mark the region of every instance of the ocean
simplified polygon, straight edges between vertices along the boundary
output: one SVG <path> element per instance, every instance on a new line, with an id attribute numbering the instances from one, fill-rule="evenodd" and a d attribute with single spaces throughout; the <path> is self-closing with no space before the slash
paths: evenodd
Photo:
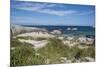
<path id="1" fill-rule="evenodd" d="M 42 28 L 46 29 L 51 32 L 51 31 L 55 30 L 59 30 L 65 35 L 67 35 L 72 36 L 70 35 L 79 36 L 83 36 L 81 35 L 86 36 L 95 36 L 95 28 L 90 26 L 60 26 L 46 25 L 42 25 L 36 26 L 38 25 L 34 26 L 36 25 L 22 25 L 28 27 L 33 27 Z"/>

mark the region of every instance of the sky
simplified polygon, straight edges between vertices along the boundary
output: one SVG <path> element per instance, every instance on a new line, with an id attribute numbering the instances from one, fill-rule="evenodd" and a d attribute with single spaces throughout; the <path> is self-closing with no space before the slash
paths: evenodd
<path id="1" fill-rule="evenodd" d="M 38 2 L 22 1 L 15 0 L 11 0 L 11 9 L 10 7 L 11 11 L 10 15 L 11 17 L 11 23 L 15 24 L 24 25 L 72 25 L 77 26 L 75 25 L 80 26 L 94 26 L 95 24 L 95 6 L 91 5 L 84 5 L 68 4 L 60 4 L 54 3 Z"/>

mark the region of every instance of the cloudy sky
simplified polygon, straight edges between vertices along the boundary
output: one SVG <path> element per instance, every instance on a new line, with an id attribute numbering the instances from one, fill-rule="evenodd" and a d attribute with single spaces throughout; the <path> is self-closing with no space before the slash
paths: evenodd
<path id="1" fill-rule="evenodd" d="M 87 26 L 94 26 L 95 22 L 95 8 L 94 6 L 84 5 L 64 4 L 48 3 L 33 2 L 23 1 L 11 0 L 11 23 L 16 24 L 25 25 L 29 24 L 27 25 L 72 25 Z"/>

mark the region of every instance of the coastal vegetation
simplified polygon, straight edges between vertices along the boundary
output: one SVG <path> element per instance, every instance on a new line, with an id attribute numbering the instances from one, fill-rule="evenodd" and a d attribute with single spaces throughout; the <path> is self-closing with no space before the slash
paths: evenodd
<path id="1" fill-rule="evenodd" d="M 27 28 L 27 31 L 24 27 L 20 29 L 19 28 L 21 27 L 17 26 L 16 28 L 16 25 L 14 29 L 13 27 L 10 31 L 11 31 L 11 35 L 10 40 L 11 38 L 10 47 L 11 45 L 10 52 L 10 66 L 12 67 L 21 66 L 32 65 L 53 64 L 68 63 L 85 62 L 94 62 L 95 60 L 95 42 L 94 38 L 85 37 L 77 36 L 78 35 L 72 36 L 63 36 L 61 31 L 55 30 L 51 32 L 51 33 L 47 31 L 43 31 L 44 29 L 37 28 L 33 29 Z M 22 30 L 25 29 L 27 33 L 26 32 L 25 34 Z M 22 33 L 20 35 L 21 30 L 24 33 Z M 31 32 L 29 31 L 30 29 L 31 31 Z M 32 32 L 33 30 L 33 34 Z M 28 31 L 30 32 L 27 32 Z"/>
<path id="2" fill-rule="evenodd" d="M 47 64 L 52 64 L 63 63 L 67 63 L 70 59 L 70 62 L 76 62 L 76 60 L 80 60 L 81 62 L 88 61 L 84 58 L 87 57 L 95 58 L 95 50 L 94 46 L 88 47 L 90 48 L 80 49 L 76 46 L 70 47 L 63 44 L 62 40 L 55 38 L 51 38 L 47 39 L 48 41 L 47 45 L 46 46 L 39 49 L 34 49 L 34 46 L 31 44 L 23 42 L 23 43 L 18 40 L 20 38 L 22 37 L 20 37 L 18 38 L 13 38 L 11 41 L 11 59 L 10 57 L 11 61 L 11 65 L 12 67 L 15 66 L 19 66 L 32 65 Z M 41 37 L 40 39 L 42 39 Z"/>

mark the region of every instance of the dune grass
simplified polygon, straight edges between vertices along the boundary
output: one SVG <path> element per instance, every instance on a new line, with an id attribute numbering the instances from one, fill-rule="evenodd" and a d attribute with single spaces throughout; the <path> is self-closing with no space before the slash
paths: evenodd
<path id="1" fill-rule="evenodd" d="M 44 47 L 38 50 L 39 53 L 49 59 L 50 59 L 50 63 L 61 63 L 60 58 L 63 57 L 67 58 L 68 59 L 77 58 L 75 59 L 79 58 L 80 59 L 88 56 L 89 57 L 95 58 L 95 48 L 94 47 L 90 47 L 85 49 L 80 49 L 76 46 L 69 48 L 69 47 L 64 45 L 61 40 L 57 39 L 49 39 L 49 43 Z"/>
<path id="2" fill-rule="evenodd" d="M 35 47 L 30 44 L 26 43 L 22 43 L 17 40 L 15 40 L 11 42 L 11 49 L 13 47 L 14 47 L 13 51 L 12 49 L 9 51 L 11 51 L 10 55 L 12 56 L 10 58 L 11 62 L 10 63 L 11 67 L 18 66 L 32 65 L 44 64 L 44 58 L 38 55 L 36 55 L 36 52 L 34 48 L 32 47 Z"/>
<path id="3" fill-rule="evenodd" d="M 76 46 L 72 47 L 71 48 L 63 44 L 62 41 L 56 38 L 52 38 L 48 39 L 49 43 L 44 47 L 37 50 L 36 50 L 33 48 L 34 46 L 30 44 L 26 43 L 22 43 L 17 40 L 19 39 L 15 39 L 11 40 L 11 47 L 15 47 L 15 49 L 11 50 L 11 59 L 10 57 L 11 61 L 11 66 L 14 67 L 12 66 L 17 66 L 32 65 L 47 64 L 53 64 L 64 63 L 62 62 L 61 61 L 61 57 L 64 57 L 68 59 L 69 60 L 71 60 L 73 58 L 80 59 L 86 57 L 90 57 L 95 58 L 95 48 L 92 46 L 88 48 L 84 49 L 80 49 Z"/>

